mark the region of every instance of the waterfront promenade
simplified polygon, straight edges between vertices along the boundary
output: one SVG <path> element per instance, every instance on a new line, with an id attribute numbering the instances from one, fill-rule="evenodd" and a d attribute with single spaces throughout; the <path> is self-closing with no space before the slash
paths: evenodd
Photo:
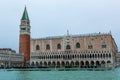
<path id="1" fill-rule="evenodd" d="M 3 70 L 10 71 L 102 71 L 113 70 L 115 68 L 19 68 L 21 69 L 17 68 L 13 68 L 9 69 L 5 69 Z"/>

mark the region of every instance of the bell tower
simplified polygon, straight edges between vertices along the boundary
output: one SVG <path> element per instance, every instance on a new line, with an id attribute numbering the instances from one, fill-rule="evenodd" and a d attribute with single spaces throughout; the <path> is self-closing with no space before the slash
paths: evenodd
<path id="1" fill-rule="evenodd" d="M 22 18 L 21 17 L 20 30 L 19 43 L 19 53 L 25 54 L 24 55 L 24 66 L 28 66 L 26 65 L 29 64 L 30 58 L 30 22 L 27 11 L 26 7 L 25 7 Z"/>

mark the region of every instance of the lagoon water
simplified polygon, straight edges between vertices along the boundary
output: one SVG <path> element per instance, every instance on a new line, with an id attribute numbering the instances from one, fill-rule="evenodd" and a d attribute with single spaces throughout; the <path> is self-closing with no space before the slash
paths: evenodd
<path id="1" fill-rule="evenodd" d="M 0 72 L 0 80 L 120 80 L 120 68 L 117 68 L 113 70 L 103 71 L 9 71 L 1 69 Z"/>

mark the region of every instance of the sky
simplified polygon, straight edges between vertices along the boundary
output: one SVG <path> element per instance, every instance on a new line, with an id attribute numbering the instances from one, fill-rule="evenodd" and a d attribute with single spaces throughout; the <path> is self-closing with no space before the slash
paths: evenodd
<path id="1" fill-rule="evenodd" d="M 71 35 L 82 34 L 97 33 L 101 32 L 102 33 L 107 33 L 111 32 L 114 38 L 119 50 L 120 50 L 120 0 L 0 0 L 0 44 L 0 48 L 12 48 L 12 49 L 17 51 L 18 53 L 19 47 L 19 28 L 20 22 L 24 9 L 25 5 L 26 5 L 30 21 L 31 25 L 31 38 L 38 38 L 52 36 L 57 36 L 66 35 L 68 30 Z"/>

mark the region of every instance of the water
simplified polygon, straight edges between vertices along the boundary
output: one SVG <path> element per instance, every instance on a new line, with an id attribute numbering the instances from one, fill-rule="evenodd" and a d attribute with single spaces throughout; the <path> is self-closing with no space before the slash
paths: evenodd
<path id="1" fill-rule="evenodd" d="M 106 71 L 14 71 L 0 70 L 0 80 L 120 80 L 120 68 L 115 68 L 117 69 Z"/>

